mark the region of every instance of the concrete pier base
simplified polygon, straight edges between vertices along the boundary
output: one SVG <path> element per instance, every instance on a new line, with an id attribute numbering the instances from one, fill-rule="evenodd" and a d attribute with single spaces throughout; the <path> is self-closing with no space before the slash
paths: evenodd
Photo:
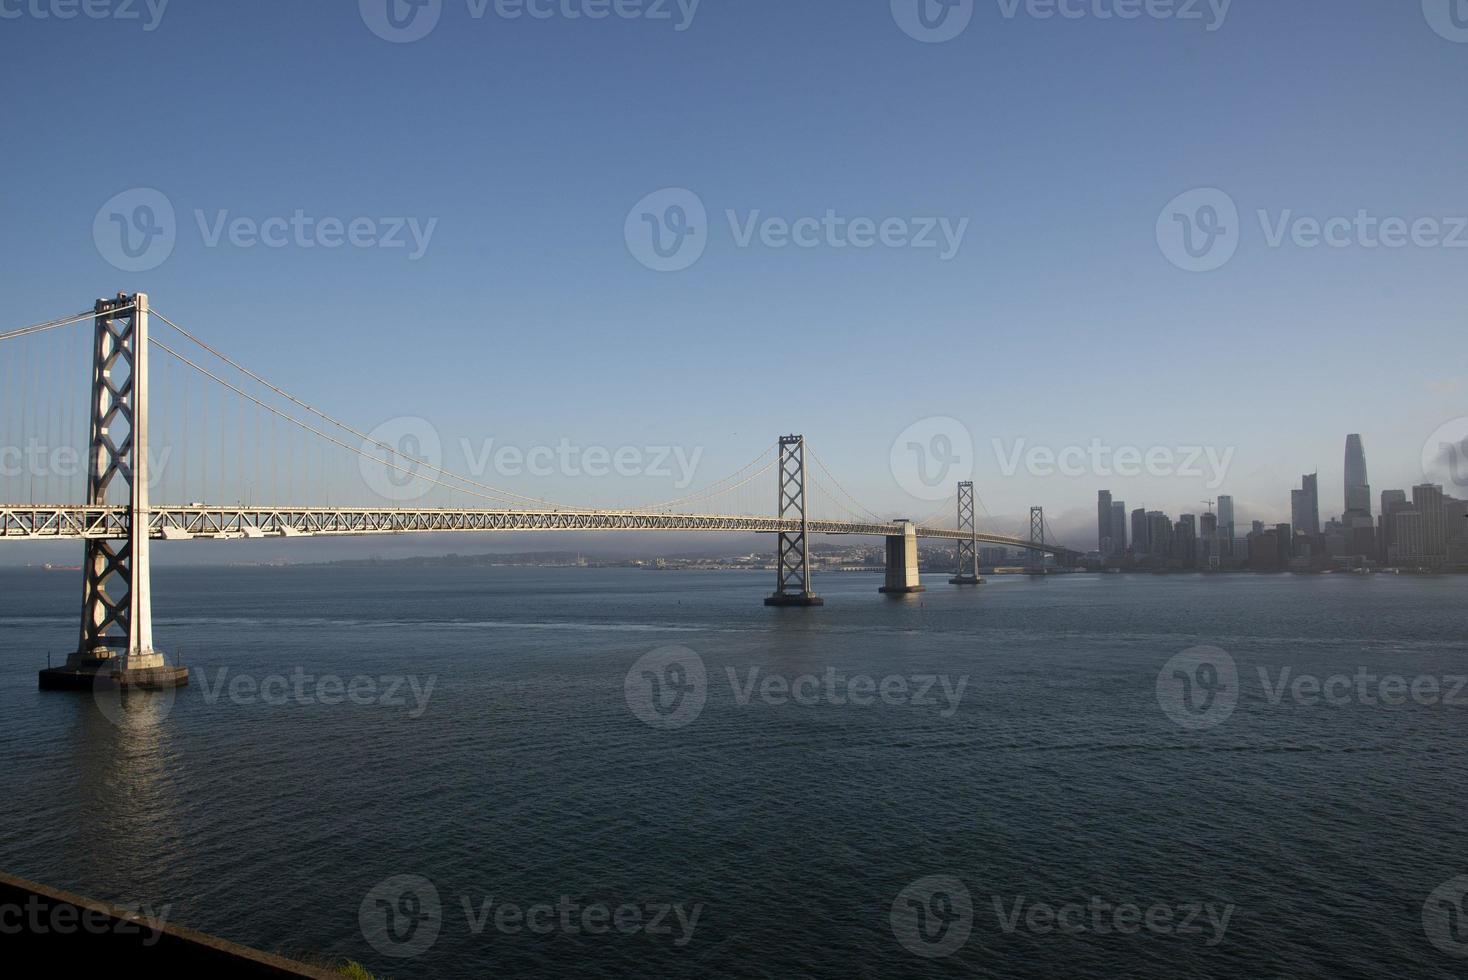
<path id="1" fill-rule="evenodd" d="M 949 579 L 949 584 L 963 586 L 975 586 L 984 584 L 985 580 L 982 576 L 972 575 L 959 575 Z"/>
<path id="2" fill-rule="evenodd" d="M 765 599 L 764 605 L 774 607 L 815 607 L 824 605 L 824 598 L 811 593 L 791 593 L 781 594 L 777 593 Z"/>
<path id="3" fill-rule="evenodd" d="M 921 583 L 918 565 L 918 553 L 915 526 L 910 522 L 904 522 L 902 535 L 889 535 L 886 539 L 886 569 L 885 582 L 878 592 L 888 595 L 904 595 L 924 592 L 925 588 Z"/>
<path id="4" fill-rule="evenodd" d="M 187 685 L 189 672 L 187 667 L 163 665 L 123 669 L 118 658 L 71 661 L 65 666 L 44 669 L 39 672 L 38 681 L 40 690 L 96 691 L 101 690 L 165 690 Z"/>

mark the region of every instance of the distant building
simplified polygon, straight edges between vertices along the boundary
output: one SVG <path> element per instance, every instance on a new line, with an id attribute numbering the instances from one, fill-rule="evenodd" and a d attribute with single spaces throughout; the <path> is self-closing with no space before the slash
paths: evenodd
<path id="1" fill-rule="evenodd" d="M 1422 531 L 1423 556 L 1431 559 L 1446 560 L 1447 544 L 1445 500 L 1442 486 L 1434 484 L 1422 484 L 1413 487 L 1413 509 L 1420 514 Z"/>
<path id="2" fill-rule="evenodd" d="M 1147 514 L 1145 508 L 1139 508 L 1132 511 L 1131 516 L 1131 546 L 1134 555 L 1139 556 L 1150 554 Z"/>
<path id="3" fill-rule="evenodd" d="M 1097 518 L 1097 531 L 1098 551 L 1104 557 L 1110 555 L 1112 551 L 1112 530 L 1111 525 L 1113 510 L 1112 493 L 1107 490 L 1098 491 Z"/>
<path id="4" fill-rule="evenodd" d="M 1148 511 L 1147 516 L 1148 557 L 1166 559 L 1172 555 L 1173 526 L 1169 516 L 1160 511 Z"/>
<path id="5" fill-rule="evenodd" d="M 1296 532 L 1314 535 L 1320 533 L 1321 529 L 1319 514 L 1318 473 L 1302 476 L 1302 488 L 1292 492 L 1292 522 Z"/>
<path id="6" fill-rule="evenodd" d="M 1225 495 L 1219 497 L 1217 501 L 1217 512 L 1218 524 L 1221 532 L 1226 531 L 1226 536 L 1230 539 L 1234 538 L 1236 529 L 1234 503 L 1232 496 Z"/>
<path id="7" fill-rule="evenodd" d="M 1125 502 L 1115 501 L 1112 505 L 1112 513 L 1110 525 L 1112 540 L 1111 558 L 1124 558 L 1127 548 L 1127 516 Z"/>
<path id="8" fill-rule="evenodd" d="M 1345 453 L 1344 480 L 1345 492 L 1345 514 L 1350 515 L 1358 513 L 1371 517 L 1371 494 L 1362 440 L 1360 434 L 1352 434 L 1347 437 Z"/>

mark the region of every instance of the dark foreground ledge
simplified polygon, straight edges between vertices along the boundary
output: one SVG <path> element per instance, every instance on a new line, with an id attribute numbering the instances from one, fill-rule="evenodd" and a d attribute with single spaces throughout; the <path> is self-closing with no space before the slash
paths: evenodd
<path id="1" fill-rule="evenodd" d="M 153 922 L 127 910 L 0 873 L 0 947 L 11 960 L 15 953 L 31 953 L 58 973 L 93 968 L 124 974 L 146 970 L 162 971 L 163 975 L 206 975 L 254 978 L 341 978 L 341 974 L 271 955 L 166 922 Z"/>

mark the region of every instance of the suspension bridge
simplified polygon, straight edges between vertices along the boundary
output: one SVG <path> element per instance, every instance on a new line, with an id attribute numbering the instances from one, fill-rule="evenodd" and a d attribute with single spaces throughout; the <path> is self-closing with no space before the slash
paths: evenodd
<path id="1" fill-rule="evenodd" d="M 935 514 L 920 520 L 882 518 L 855 501 L 801 435 L 786 435 L 748 466 L 687 496 L 636 510 L 566 507 L 490 485 L 429 460 L 412 439 L 392 444 L 309 405 L 151 308 L 145 293 L 98 300 L 91 310 L 0 333 L 6 357 L 0 357 L 0 499 L 30 497 L 30 503 L 0 502 L 0 542 L 77 540 L 83 547 L 80 641 L 65 665 L 40 671 L 42 688 L 165 687 L 187 683 L 187 668 L 169 662 L 154 645 L 151 608 L 151 542 L 474 532 L 743 532 L 776 535 L 775 590 L 765 601 L 770 606 L 822 605 L 811 585 L 811 535 L 878 536 L 886 541 L 885 594 L 920 593 L 917 541 L 924 538 L 954 541 L 954 585 L 980 585 L 979 546 L 985 544 L 1026 550 L 1039 571 L 1047 554 L 1069 565 L 1078 555 L 1047 541 L 1042 508 L 1032 508 L 1028 536 L 979 530 L 975 485 L 963 481 Z M 155 319 L 171 331 L 166 341 L 149 333 Z M 775 483 L 775 513 L 767 513 L 769 482 Z M 355 470 L 357 479 L 343 479 L 343 465 Z M 177 449 L 198 446 L 201 459 Z M 406 507 L 404 496 L 425 504 Z"/>

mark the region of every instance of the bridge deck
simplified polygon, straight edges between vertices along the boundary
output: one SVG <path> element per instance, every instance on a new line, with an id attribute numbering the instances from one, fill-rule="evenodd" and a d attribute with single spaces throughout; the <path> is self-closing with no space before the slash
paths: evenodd
<path id="1" fill-rule="evenodd" d="M 771 533 L 800 531 L 800 521 L 773 517 L 559 509 L 517 510 L 361 508 L 284 508 L 197 506 L 153 506 L 148 513 L 150 538 L 161 540 L 216 540 L 271 537 L 346 536 L 413 533 L 524 531 L 686 531 Z M 127 538 L 129 517 L 127 506 L 36 505 L 24 506 L 0 505 L 0 540 L 78 540 Z M 900 523 L 860 523 L 812 520 L 808 526 L 812 534 L 884 537 L 902 533 Z M 1036 547 L 1028 540 L 1008 536 L 978 533 L 979 542 L 1064 555 L 1068 550 L 1050 545 Z M 970 534 L 954 530 L 920 526 L 915 529 L 918 537 L 968 541 Z"/>

